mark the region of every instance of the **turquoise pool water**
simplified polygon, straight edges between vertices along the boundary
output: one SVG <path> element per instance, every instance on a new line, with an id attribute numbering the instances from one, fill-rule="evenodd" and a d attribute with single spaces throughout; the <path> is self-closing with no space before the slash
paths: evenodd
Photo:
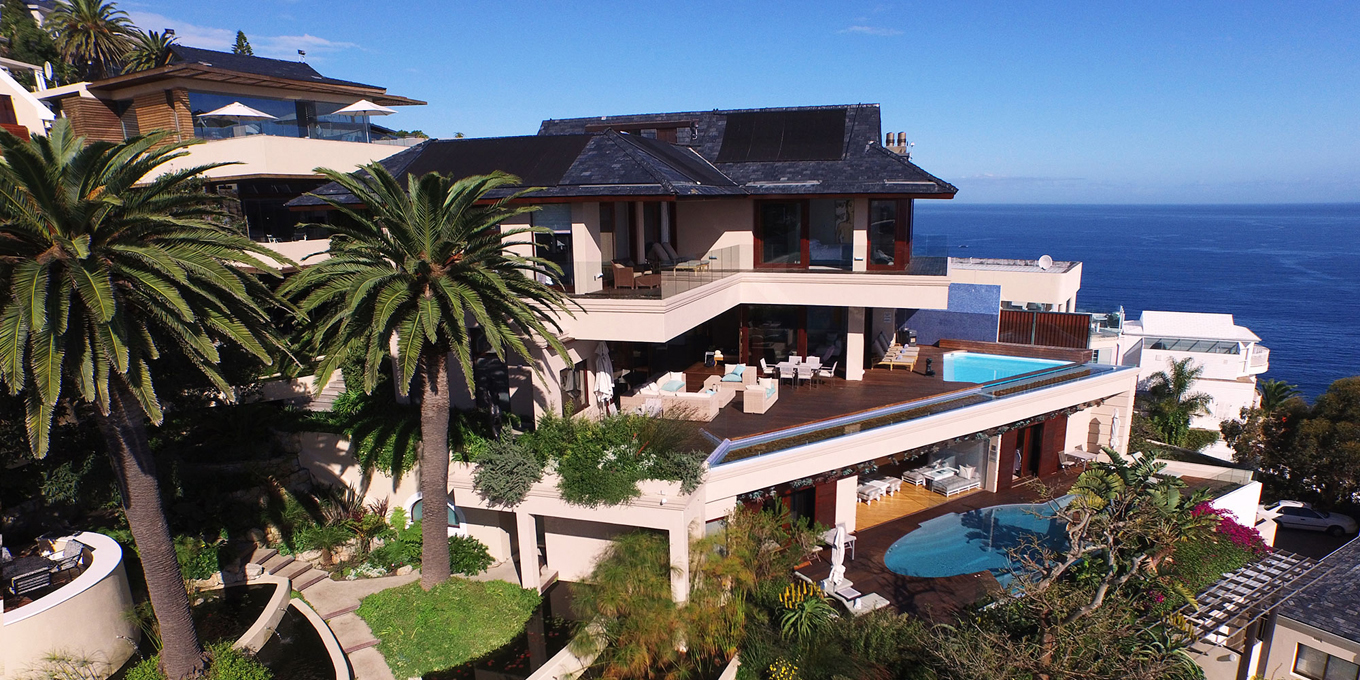
<path id="1" fill-rule="evenodd" d="M 1023 374 L 1069 363 L 1061 361 L 966 352 L 956 352 L 943 355 L 943 381 L 983 383 Z"/>
<path id="2" fill-rule="evenodd" d="M 1039 545 L 1056 550 L 1064 549 L 1067 539 L 1064 524 L 1054 517 L 1054 511 L 1071 501 L 1070 495 L 1048 503 L 1005 505 L 946 515 L 922 523 L 919 528 L 903 536 L 886 551 L 884 561 L 889 570 L 907 576 L 934 578 L 989 571 L 1004 585 L 1008 584 L 1018 566 L 1016 550 L 1032 550 Z"/>

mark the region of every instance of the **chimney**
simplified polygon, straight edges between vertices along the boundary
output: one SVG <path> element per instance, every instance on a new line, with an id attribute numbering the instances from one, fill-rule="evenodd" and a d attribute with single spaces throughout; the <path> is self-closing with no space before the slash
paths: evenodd
<path id="1" fill-rule="evenodd" d="M 905 153 L 905 132 L 887 132 L 885 146 L 889 150 L 899 154 Z"/>

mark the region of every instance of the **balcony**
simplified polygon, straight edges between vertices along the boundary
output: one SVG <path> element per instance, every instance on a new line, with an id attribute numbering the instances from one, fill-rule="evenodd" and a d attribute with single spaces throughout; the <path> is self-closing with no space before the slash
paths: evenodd
<path id="1" fill-rule="evenodd" d="M 1263 372 L 1268 369 L 1270 351 L 1267 347 L 1259 345 L 1255 345 L 1250 353 L 1248 364 L 1249 368 L 1248 373 L 1258 373 Z"/>

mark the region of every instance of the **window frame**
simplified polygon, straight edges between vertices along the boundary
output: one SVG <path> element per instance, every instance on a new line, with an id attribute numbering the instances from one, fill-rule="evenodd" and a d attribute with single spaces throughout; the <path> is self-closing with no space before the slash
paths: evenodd
<path id="1" fill-rule="evenodd" d="M 774 199 L 758 199 L 753 201 L 754 211 L 753 221 L 754 255 L 754 266 L 759 269 L 784 270 L 807 270 L 810 266 L 810 223 L 809 219 L 810 203 L 809 199 L 776 198 Z M 764 229 L 762 208 L 767 204 L 799 204 L 800 217 L 799 234 L 799 263 L 768 263 L 764 261 Z"/>
<path id="2" fill-rule="evenodd" d="M 870 271 L 905 271 L 910 263 L 914 205 L 912 199 L 874 199 L 870 198 L 867 209 L 866 248 L 865 259 L 866 269 Z M 882 202 L 895 203 L 894 260 L 890 265 L 877 264 L 873 263 L 873 226 L 874 204 Z"/>
<path id="3" fill-rule="evenodd" d="M 1331 668 L 1331 662 L 1335 660 L 1356 667 L 1356 675 L 1342 680 L 1360 680 L 1360 664 L 1348 660 L 1307 645 L 1300 643 L 1296 646 L 1294 663 L 1291 668 L 1291 673 L 1295 676 L 1309 680 L 1327 680 L 1328 672 Z M 1325 656 L 1321 677 L 1305 673 L 1299 669 L 1299 662 L 1303 655 L 1304 649 Z"/>

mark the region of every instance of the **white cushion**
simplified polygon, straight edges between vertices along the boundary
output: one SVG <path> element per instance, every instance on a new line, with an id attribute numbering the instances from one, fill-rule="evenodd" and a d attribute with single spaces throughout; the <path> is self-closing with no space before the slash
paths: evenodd
<path id="1" fill-rule="evenodd" d="M 660 245 L 665 252 L 671 260 L 675 260 L 679 259 L 677 253 L 674 249 L 669 243 L 665 242 L 661 242 Z"/>
<path id="2" fill-rule="evenodd" d="M 959 476 L 969 480 L 973 479 L 976 473 L 976 467 L 972 466 L 963 465 L 959 467 Z"/>

